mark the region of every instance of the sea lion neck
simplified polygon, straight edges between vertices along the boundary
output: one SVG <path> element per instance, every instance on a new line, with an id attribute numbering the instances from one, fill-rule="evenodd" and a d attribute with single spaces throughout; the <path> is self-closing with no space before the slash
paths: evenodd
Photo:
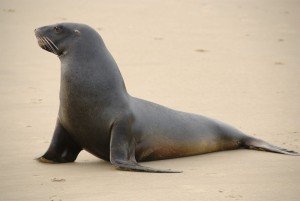
<path id="1" fill-rule="evenodd" d="M 61 94 L 70 94 L 70 98 L 76 98 L 76 96 L 83 96 L 86 98 L 97 99 L 97 101 L 106 100 L 111 97 L 126 97 L 128 96 L 122 76 L 115 61 L 106 47 L 102 39 L 99 35 L 91 35 L 88 37 L 81 37 L 66 50 L 66 53 L 59 57 L 61 62 Z"/>

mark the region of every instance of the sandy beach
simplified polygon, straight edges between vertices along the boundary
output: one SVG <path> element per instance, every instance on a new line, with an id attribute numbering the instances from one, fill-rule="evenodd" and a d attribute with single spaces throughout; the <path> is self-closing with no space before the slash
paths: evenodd
<path id="1" fill-rule="evenodd" d="M 88 24 L 99 32 L 118 64 L 124 78 L 128 91 L 131 95 L 167 106 L 178 110 L 200 114 L 224 121 L 247 133 L 276 145 L 300 152 L 300 1 L 294 0 L 242 0 L 219 1 L 197 0 L 140 0 L 66 1 L 0 0 L 0 170 L 0 201 L 24 200 L 37 201 L 43 200 L 56 201 L 96 201 L 100 200 L 119 201 L 130 201 L 134 200 L 153 201 L 160 200 L 219 201 L 300 201 L 300 157 L 296 157 L 259 151 L 241 150 L 228 151 L 183 158 L 142 163 L 145 166 L 183 170 L 182 174 L 155 174 L 119 171 L 110 164 L 82 151 L 75 163 L 65 164 L 41 164 L 33 159 L 45 153 L 49 145 L 55 124 L 59 102 L 60 63 L 56 56 L 39 48 L 33 30 L 38 27 L 59 22 L 78 22 Z"/>

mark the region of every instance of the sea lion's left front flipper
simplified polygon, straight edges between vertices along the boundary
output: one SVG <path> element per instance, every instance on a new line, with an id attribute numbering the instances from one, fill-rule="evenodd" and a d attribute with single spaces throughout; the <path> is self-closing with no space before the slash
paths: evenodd
<path id="1" fill-rule="evenodd" d="M 56 128 L 55 129 L 51 143 L 46 153 L 42 156 L 36 159 L 40 162 L 47 163 L 63 163 L 74 162 L 82 149 L 73 139 L 71 135 L 63 126 L 60 122 L 61 121 L 57 120 Z"/>
<path id="2" fill-rule="evenodd" d="M 112 127 L 111 131 L 110 150 L 110 161 L 117 169 L 131 171 L 147 172 L 158 173 L 180 173 L 183 171 L 164 170 L 158 169 L 142 166 L 138 164 L 135 158 L 135 142 L 134 138 L 131 133 L 131 129 L 132 121 L 130 117 L 127 117 L 115 122 Z"/>

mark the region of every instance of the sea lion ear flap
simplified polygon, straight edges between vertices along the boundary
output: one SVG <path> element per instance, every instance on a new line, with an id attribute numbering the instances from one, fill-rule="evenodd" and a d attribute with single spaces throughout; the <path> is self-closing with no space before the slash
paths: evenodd
<path id="1" fill-rule="evenodd" d="M 74 31 L 77 36 L 79 36 L 81 34 L 79 30 L 75 29 Z"/>

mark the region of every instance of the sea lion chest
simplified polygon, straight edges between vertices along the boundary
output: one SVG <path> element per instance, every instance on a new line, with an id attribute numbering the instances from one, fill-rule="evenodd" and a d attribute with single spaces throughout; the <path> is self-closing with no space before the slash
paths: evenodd
<path id="1" fill-rule="evenodd" d="M 76 71 L 77 70 L 71 70 L 62 73 L 60 91 L 60 97 L 59 120 L 66 130 L 71 134 L 75 141 L 88 151 L 99 157 L 109 154 L 110 130 L 110 126 L 113 121 L 112 113 L 112 108 L 108 105 L 109 101 L 106 97 L 102 96 L 101 91 L 102 85 L 96 81 L 93 80 L 93 75 L 89 74 L 83 74 Z"/>

